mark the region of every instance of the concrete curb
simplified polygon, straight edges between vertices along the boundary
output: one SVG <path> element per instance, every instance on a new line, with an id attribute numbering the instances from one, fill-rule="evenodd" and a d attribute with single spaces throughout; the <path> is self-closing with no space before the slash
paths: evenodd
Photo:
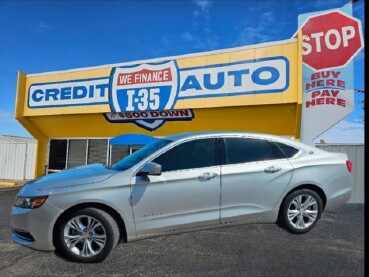
<path id="1" fill-rule="evenodd" d="M 0 181 L 0 186 L 12 187 L 17 185 L 16 184 L 15 182 L 4 181 Z"/>

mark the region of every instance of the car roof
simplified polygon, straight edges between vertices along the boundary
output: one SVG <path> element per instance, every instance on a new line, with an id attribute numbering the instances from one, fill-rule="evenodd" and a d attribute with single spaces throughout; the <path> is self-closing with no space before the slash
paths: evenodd
<path id="1" fill-rule="evenodd" d="M 295 140 L 291 137 L 285 136 L 281 136 L 263 133 L 254 132 L 232 131 L 206 131 L 202 132 L 192 132 L 182 133 L 171 135 L 164 138 L 168 140 L 175 141 L 180 140 L 188 138 L 198 138 L 212 136 L 244 136 L 260 138 L 274 140 L 283 143 L 295 146 L 295 147 L 302 148 L 306 150 L 312 150 L 320 152 L 324 152 L 324 151 L 313 146 L 311 146 Z"/>
<path id="2" fill-rule="evenodd" d="M 217 136 L 225 136 L 229 135 L 242 136 L 252 136 L 259 137 L 282 140 L 293 141 L 292 139 L 280 136 L 273 135 L 269 134 L 253 132 L 231 131 L 206 131 L 202 132 L 192 132 L 182 133 L 171 135 L 164 138 L 170 140 L 174 141 L 186 138 L 198 137 Z"/>

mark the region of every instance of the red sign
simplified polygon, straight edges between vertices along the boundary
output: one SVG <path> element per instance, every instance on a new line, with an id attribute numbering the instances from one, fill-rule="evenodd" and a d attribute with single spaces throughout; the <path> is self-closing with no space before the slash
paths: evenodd
<path id="1" fill-rule="evenodd" d="M 331 11 L 326 13 L 315 15 L 308 18 L 302 26 L 302 30 L 303 40 L 302 44 L 303 62 L 308 66 L 315 70 L 319 70 L 346 66 L 363 47 L 363 42 L 361 32 L 361 22 L 358 20 L 339 11 Z"/>
<path id="2" fill-rule="evenodd" d="M 131 73 L 120 73 L 118 76 L 117 85 L 119 86 L 126 85 L 139 84 L 146 83 L 165 82 L 172 81 L 172 78 L 170 68 L 164 68 L 166 69 L 158 70 L 153 70 L 143 69 L 139 71 Z"/>
<path id="3" fill-rule="evenodd" d="M 318 105 L 334 105 L 344 107 L 346 107 L 346 100 L 341 98 L 342 92 L 345 88 L 346 82 L 343 80 L 339 79 L 341 72 L 339 71 L 321 71 L 312 73 L 310 77 L 310 82 L 305 83 L 305 91 L 311 90 L 311 99 L 305 101 L 305 106 L 307 109 Z"/>

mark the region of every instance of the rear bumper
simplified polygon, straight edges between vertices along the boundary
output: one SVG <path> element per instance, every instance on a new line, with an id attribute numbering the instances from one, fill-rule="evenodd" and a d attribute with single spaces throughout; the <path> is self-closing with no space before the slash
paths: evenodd
<path id="1" fill-rule="evenodd" d="M 352 177 L 349 173 L 345 175 L 332 181 L 325 186 L 325 190 L 327 198 L 327 202 L 326 205 L 325 210 L 332 210 L 341 206 L 347 202 L 350 198 L 352 193 L 353 185 Z"/>

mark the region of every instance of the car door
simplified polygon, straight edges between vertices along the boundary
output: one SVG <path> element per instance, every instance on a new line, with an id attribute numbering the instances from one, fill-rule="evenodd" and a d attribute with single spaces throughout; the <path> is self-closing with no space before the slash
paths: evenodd
<path id="1" fill-rule="evenodd" d="M 158 176 L 151 176 L 143 177 L 137 176 L 133 178 L 131 198 L 137 235 L 145 235 L 205 225 L 216 224 L 220 223 L 220 176 L 219 153 L 218 143 L 216 138 L 206 138 L 190 140 L 180 143 L 152 160 L 162 166 L 162 173 Z"/>
<path id="2" fill-rule="evenodd" d="M 247 137 L 227 137 L 222 140 L 223 156 L 221 170 L 221 223 L 225 222 L 249 220 L 253 220 L 267 216 L 272 210 L 286 188 L 291 178 L 293 171 L 293 167 L 275 143 L 267 140 Z"/>

